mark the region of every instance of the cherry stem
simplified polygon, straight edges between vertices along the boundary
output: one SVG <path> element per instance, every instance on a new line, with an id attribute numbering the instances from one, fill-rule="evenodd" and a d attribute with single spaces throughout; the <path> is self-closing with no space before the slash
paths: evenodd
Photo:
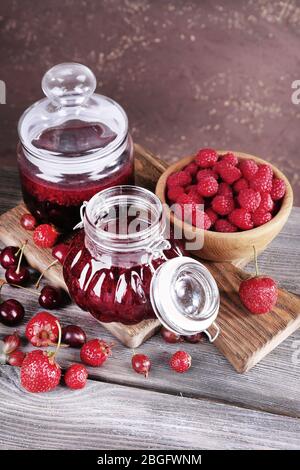
<path id="1" fill-rule="evenodd" d="M 20 269 L 23 255 L 24 251 L 25 248 L 27 244 L 27 239 L 23 244 L 21 248 L 19 248 L 18 254 L 20 250 L 20 253 L 18 263 L 16 271 L 17 274 L 19 274 Z"/>
<path id="2" fill-rule="evenodd" d="M 19 288 L 27 291 L 36 295 L 39 295 L 39 291 L 38 293 L 36 290 L 24 287 L 16 284 L 8 283 L 6 282 L 7 285 Z"/>
<path id="3" fill-rule="evenodd" d="M 256 277 L 260 276 L 259 275 L 259 271 L 258 264 L 257 253 L 256 248 L 257 247 L 253 246 L 254 254 L 255 267 L 256 273 Z"/>
<path id="4" fill-rule="evenodd" d="M 56 319 L 56 323 L 58 328 L 58 340 L 57 344 L 56 349 L 53 355 L 53 358 L 54 360 L 60 348 L 61 344 L 62 336 L 62 332 L 60 324 Z"/>
<path id="5" fill-rule="evenodd" d="M 48 265 L 44 271 L 42 272 L 37 281 L 35 285 L 36 289 L 38 289 L 41 281 L 45 274 L 47 270 L 48 270 L 53 266 L 55 265 L 60 261 L 56 260 L 54 261 Z"/>

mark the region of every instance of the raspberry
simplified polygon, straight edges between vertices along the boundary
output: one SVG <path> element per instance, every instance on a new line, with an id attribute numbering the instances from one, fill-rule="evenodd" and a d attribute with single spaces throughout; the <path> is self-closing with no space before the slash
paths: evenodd
<path id="1" fill-rule="evenodd" d="M 250 212 L 243 208 L 237 208 L 239 209 L 234 209 L 229 215 L 229 221 L 234 225 L 243 230 L 248 230 L 253 228 L 253 223 L 252 221 Z"/>
<path id="2" fill-rule="evenodd" d="M 273 201 L 276 201 L 282 199 L 285 194 L 286 190 L 286 186 L 284 181 L 283 180 L 278 178 L 274 178 L 272 184 L 271 192 L 270 194 Z"/>
<path id="3" fill-rule="evenodd" d="M 250 212 L 254 212 L 259 206 L 261 201 L 261 196 L 259 192 L 250 188 L 248 189 L 244 189 L 239 192 L 237 199 L 240 206 Z"/>
<path id="4" fill-rule="evenodd" d="M 174 173 L 169 176 L 167 180 L 167 184 L 168 188 L 170 188 L 176 186 L 186 186 L 192 182 L 192 179 L 191 174 L 185 171 L 180 171 Z"/>
<path id="5" fill-rule="evenodd" d="M 188 173 L 192 176 L 195 176 L 197 174 L 198 170 L 198 164 L 197 166 L 196 162 L 191 162 L 191 163 L 187 165 L 184 169 L 184 171 Z"/>
<path id="6" fill-rule="evenodd" d="M 214 225 L 218 218 L 218 216 L 215 211 L 211 208 L 209 208 L 205 210 L 205 212 L 209 218 L 211 222 L 211 225 Z"/>
<path id="7" fill-rule="evenodd" d="M 56 242 L 58 237 L 58 233 L 55 228 L 52 225 L 48 224 L 42 224 L 35 228 L 33 235 L 33 240 L 36 245 L 36 246 L 44 248 L 50 248 L 54 246 Z"/>
<path id="8" fill-rule="evenodd" d="M 222 180 L 226 182 L 231 185 L 232 184 L 241 177 L 241 173 L 239 169 L 236 167 L 226 163 L 220 162 L 220 164 L 217 168 L 217 173 L 221 176 Z"/>
<path id="9" fill-rule="evenodd" d="M 234 202 L 232 197 L 218 195 L 217 194 L 212 201 L 212 208 L 216 213 L 221 215 L 223 216 L 227 215 L 233 211 L 235 206 L 234 207 Z"/>
<path id="10" fill-rule="evenodd" d="M 218 159 L 218 155 L 216 151 L 212 149 L 204 148 L 206 149 L 203 149 L 199 150 L 196 156 L 195 161 L 200 167 L 205 168 L 211 167 L 216 163 Z"/>
<path id="11" fill-rule="evenodd" d="M 212 224 L 211 220 L 207 214 L 204 211 L 197 209 L 192 213 L 191 221 L 194 226 L 201 229 L 208 230 L 209 230 Z"/>
<path id="12" fill-rule="evenodd" d="M 197 189 L 200 195 L 206 197 L 214 196 L 217 193 L 218 189 L 218 183 L 214 177 L 210 176 L 206 176 L 200 180 L 197 186 Z"/>
<path id="13" fill-rule="evenodd" d="M 264 212 L 270 212 L 272 211 L 274 207 L 274 203 L 272 199 L 270 194 L 266 192 L 261 192 L 261 202 L 258 208 L 258 210 L 262 210 Z"/>
<path id="14" fill-rule="evenodd" d="M 239 291 L 239 295 L 241 300 L 243 304 L 251 313 L 256 314 L 264 314 L 270 312 L 276 303 L 278 296 L 278 291 L 276 283 L 272 278 L 266 277 L 258 276 L 243 281 L 240 285 Z"/>
<path id="15" fill-rule="evenodd" d="M 190 198 L 193 203 L 199 204 L 203 204 L 204 202 L 203 198 L 199 195 L 197 188 L 197 185 L 193 185 L 193 187 L 189 190 L 187 194 Z"/>
<path id="16" fill-rule="evenodd" d="M 217 195 L 221 195 L 226 196 L 233 197 L 233 192 L 231 187 L 228 183 L 222 182 L 220 182 L 218 190 Z"/>
<path id="17" fill-rule="evenodd" d="M 232 153 L 230 152 L 226 154 L 221 156 L 220 158 L 222 162 L 225 162 L 233 166 L 239 165 L 238 164 L 238 158 Z"/>
<path id="18" fill-rule="evenodd" d="M 173 202 L 176 202 L 179 196 L 185 193 L 183 187 L 179 186 L 175 186 L 168 189 L 168 194 L 167 192 L 168 200 L 169 200 Z"/>
<path id="19" fill-rule="evenodd" d="M 256 227 L 260 226 L 268 222 L 272 219 L 272 214 L 269 212 L 265 212 L 265 211 L 261 209 L 257 209 L 252 215 L 252 220 L 255 228 Z"/>
<path id="20" fill-rule="evenodd" d="M 240 161 L 239 165 L 239 169 L 240 169 L 242 174 L 245 179 L 250 180 L 252 179 L 258 170 L 258 165 L 252 160 L 246 159 L 245 161 L 244 159 Z"/>
<path id="21" fill-rule="evenodd" d="M 241 191 L 242 189 L 246 189 L 249 188 L 249 184 L 247 180 L 245 178 L 241 178 L 235 182 L 233 186 L 234 191 L 237 193 Z"/>
<path id="22" fill-rule="evenodd" d="M 272 188 L 272 182 L 273 172 L 272 168 L 268 165 L 264 164 L 259 166 L 258 170 L 250 182 L 250 187 L 255 190 L 261 192 L 270 192 Z"/>
<path id="23" fill-rule="evenodd" d="M 209 176 L 213 177 L 217 180 L 218 179 L 218 175 L 217 174 L 213 169 L 209 168 L 201 170 L 199 170 L 197 174 L 197 180 L 198 182 L 205 177 Z"/>
<path id="24" fill-rule="evenodd" d="M 231 223 L 226 219 L 218 219 L 216 222 L 214 227 L 217 232 L 232 233 L 237 231 L 237 227 Z"/>

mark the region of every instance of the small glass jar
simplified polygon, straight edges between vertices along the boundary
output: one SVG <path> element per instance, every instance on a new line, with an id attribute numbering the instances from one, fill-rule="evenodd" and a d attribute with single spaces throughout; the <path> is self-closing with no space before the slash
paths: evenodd
<path id="1" fill-rule="evenodd" d="M 81 308 L 88 311 L 101 322 L 120 322 L 124 324 L 134 324 L 149 318 L 157 318 L 169 329 L 183 335 L 191 335 L 208 329 L 215 321 L 219 308 L 219 292 L 215 281 L 207 269 L 199 262 L 185 255 L 180 244 L 170 237 L 166 239 L 166 223 L 161 202 L 154 194 L 145 189 L 133 186 L 119 186 L 102 191 L 85 204 L 82 211 L 83 229 L 75 236 L 63 268 L 64 278 L 72 298 Z M 209 340 L 214 340 L 208 332 Z M 216 324 L 216 336 L 219 331 Z"/>
<path id="2" fill-rule="evenodd" d="M 73 63 L 65 63 L 54 66 L 46 73 L 42 81 L 42 88 L 46 96 L 26 110 L 20 119 L 18 129 L 20 141 L 18 148 L 18 161 L 24 201 L 30 212 L 37 217 L 40 222 L 51 222 L 63 230 L 68 230 L 78 223 L 80 206 L 95 194 L 103 189 L 117 185 L 133 183 L 133 144 L 128 129 L 128 120 L 123 108 L 110 98 L 94 93 L 96 86 L 96 79 L 93 73 L 84 65 Z"/>

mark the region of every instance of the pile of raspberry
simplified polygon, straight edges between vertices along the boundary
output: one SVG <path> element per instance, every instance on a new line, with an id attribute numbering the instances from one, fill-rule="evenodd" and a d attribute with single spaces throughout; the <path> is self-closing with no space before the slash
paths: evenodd
<path id="1" fill-rule="evenodd" d="M 247 230 L 260 226 L 270 221 L 279 210 L 286 191 L 285 181 L 274 176 L 271 166 L 267 164 L 258 164 L 252 159 L 240 159 L 231 152 L 224 155 L 218 155 L 214 149 L 200 149 L 193 161 L 180 171 L 169 175 L 167 182 L 167 198 L 177 217 L 188 222 L 197 227 L 215 231 L 228 233 Z"/>

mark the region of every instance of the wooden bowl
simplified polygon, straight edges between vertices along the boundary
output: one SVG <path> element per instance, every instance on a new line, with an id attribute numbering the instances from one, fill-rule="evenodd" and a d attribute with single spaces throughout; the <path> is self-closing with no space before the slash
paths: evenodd
<path id="1" fill-rule="evenodd" d="M 202 249 L 198 250 L 188 250 L 195 255 L 206 260 L 221 261 L 228 261 L 232 262 L 243 259 L 251 259 L 253 256 L 253 245 L 259 253 L 263 251 L 272 240 L 276 237 L 283 227 L 287 220 L 291 211 L 293 204 L 293 193 L 292 188 L 288 180 L 282 172 L 274 166 L 260 158 L 249 154 L 238 152 L 232 152 L 240 159 L 251 159 L 259 163 L 267 163 L 272 167 L 275 176 L 284 180 L 286 185 L 286 193 L 282 201 L 282 205 L 280 209 L 273 219 L 267 223 L 259 227 L 246 231 L 231 233 L 222 233 L 210 231 L 204 231 L 204 244 Z M 183 233 L 188 234 L 188 240 L 200 235 L 201 230 L 194 227 L 187 223 L 183 222 L 174 216 L 166 202 L 165 192 L 167 179 L 169 175 L 181 169 L 194 160 L 195 156 L 188 156 L 173 164 L 162 174 L 157 183 L 156 190 L 156 194 L 167 209 L 167 216 L 175 226 L 183 230 Z M 217 150 L 218 154 L 224 154 L 231 151 L 225 150 Z"/>

